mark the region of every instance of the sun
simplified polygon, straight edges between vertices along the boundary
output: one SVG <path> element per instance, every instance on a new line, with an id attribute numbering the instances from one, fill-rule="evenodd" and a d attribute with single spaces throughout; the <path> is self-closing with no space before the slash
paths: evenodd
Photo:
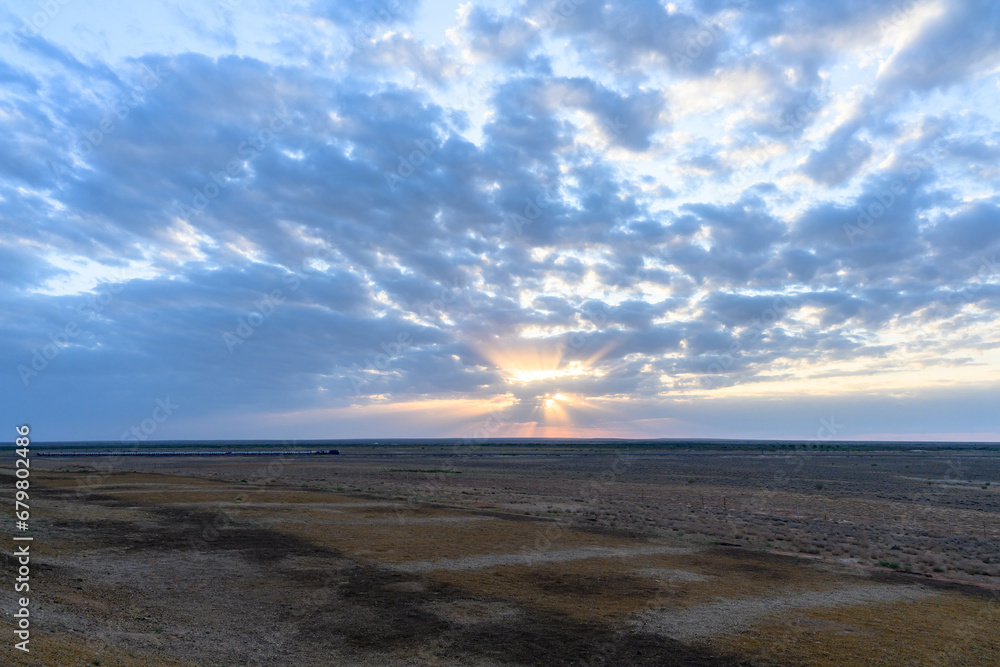
<path id="1" fill-rule="evenodd" d="M 532 383 L 588 376 L 597 377 L 604 375 L 603 371 L 593 366 L 596 357 L 583 361 L 574 360 L 567 362 L 564 357 L 565 348 L 554 344 L 540 345 L 533 340 L 530 344 L 518 343 L 502 346 L 484 346 L 481 350 L 482 354 L 494 364 L 508 383 L 527 385 Z"/>
<path id="2" fill-rule="evenodd" d="M 586 368 L 579 362 L 574 361 L 562 368 L 556 369 L 524 369 L 516 368 L 505 372 L 511 380 L 521 383 L 528 383 L 559 378 L 579 376 L 593 374 L 591 370 Z"/>
<path id="3" fill-rule="evenodd" d="M 543 407 L 547 410 L 559 409 L 562 403 L 572 402 L 571 398 L 561 393 L 552 395 L 546 393 L 543 403 Z"/>
<path id="4" fill-rule="evenodd" d="M 545 394 L 541 401 L 541 405 L 543 412 L 543 418 L 546 425 L 565 426 L 572 426 L 572 420 L 566 408 L 577 402 L 575 398 L 559 393 L 556 394 Z"/>
<path id="5" fill-rule="evenodd" d="M 606 346 L 582 360 L 569 360 L 565 358 L 574 351 L 558 340 L 516 339 L 511 341 L 495 342 L 479 346 L 480 353 L 492 363 L 502 376 L 508 391 L 520 396 L 531 403 L 534 413 L 533 422 L 536 426 L 566 435 L 572 432 L 575 422 L 593 407 L 583 394 L 569 389 L 580 386 L 580 381 L 604 376 L 607 372 L 596 364 L 611 347 Z"/>

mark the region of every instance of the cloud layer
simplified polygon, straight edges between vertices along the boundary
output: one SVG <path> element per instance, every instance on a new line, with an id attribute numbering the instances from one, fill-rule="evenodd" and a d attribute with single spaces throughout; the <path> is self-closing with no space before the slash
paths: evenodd
<path id="1" fill-rule="evenodd" d="M 1000 437 L 1000 429 L 984 397 L 997 390 L 1000 295 L 1000 169 L 1000 9 L 985 0 L 884 5 L 856 2 L 547 2 L 449 7 L 388 2 L 261 2 L 137 8 L 117 18 L 73 5 L 1 16 L 10 38 L 0 49 L 0 263 L 3 389 L 11 420 L 30 421 L 41 439 L 120 438 L 167 397 L 181 407 L 145 438 L 524 435 L 814 437 L 822 417 L 845 425 L 838 437 Z"/>

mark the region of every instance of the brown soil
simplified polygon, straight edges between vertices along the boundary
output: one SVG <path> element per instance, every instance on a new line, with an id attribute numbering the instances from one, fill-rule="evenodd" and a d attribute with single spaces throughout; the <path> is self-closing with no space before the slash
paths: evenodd
<path id="1" fill-rule="evenodd" d="M 729 548 L 557 520 L 517 516 L 454 502 L 447 507 L 347 493 L 144 473 L 88 474 L 32 470 L 32 653 L 24 655 L 5 644 L 6 664 L 51 665 L 331 665 L 701 665 L 894 664 L 892 655 L 957 656 L 936 664 L 990 664 L 996 656 L 996 601 L 977 587 L 975 596 L 946 583 L 914 602 L 871 601 L 858 606 L 857 596 L 835 597 L 836 591 L 866 587 L 900 592 L 921 584 L 910 577 L 808 561 L 747 548 Z M 739 628 L 683 642 L 640 620 L 655 612 L 669 624 L 696 614 L 727 614 L 735 601 L 761 606 L 761 614 L 745 614 Z M 0 594 L 0 607 L 6 615 L 15 609 L 11 585 Z M 860 657 L 875 644 L 910 653 L 876 652 L 867 663 Z M 768 614 L 769 599 L 785 601 L 782 616 Z M 910 641 L 910 628 L 927 628 L 919 641 Z M 461 567 L 428 567 L 426 563 L 459 563 Z"/>

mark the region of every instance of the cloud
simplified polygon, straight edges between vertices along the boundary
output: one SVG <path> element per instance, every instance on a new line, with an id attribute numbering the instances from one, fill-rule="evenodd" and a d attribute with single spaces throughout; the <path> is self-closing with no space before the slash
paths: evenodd
<path id="1" fill-rule="evenodd" d="M 880 94 L 901 93 L 912 91 L 923 92 L 938 88 L 945 88 L 958 85 L 977 72 L 991 65 L 1000 51 L 1000 7 L 987 0 L 960 0 L 941 4 L 941 14 L 930 18 L 923 23 L 921 31 L 887 63 L 880 75 Z"/>
<path id="2" fill-rule="evenodd" d="M 986 202 L 976 202 L 964 207 L 953 216 L 940 219 L 928 234 L 928 240 L 941 248 L 964 254 L 974 254 L 980 252 L 986 252 L 996 247 L 1000 239 L 1000 207 Z"/>
<path id="3" fill-rule="evenodd" d="M 360 0 L 356 2 L 341 2 L 337 0 L 314 0 L 310 6 L 311 14 L 322 17 L 340 24 L 356 25 L 361 24 L 371 24 L 375 26 L 390 26 L 398 22 L 406 22 L 412 20 L 420 6 L 420 2 L 402 2 L 398 0 Z"/>
<path id="4" fill-rule="evenodd" d="M 804 165 L 804 171 L 814 182 L 831 187 L 840 185 L 855 175 L 872 155 L 871 145 L 855 136 L 856 127 L 842 126 L 831 137 L 824 148 L 811 151 Z"/>
<path id="5" fill-rule="evenodd" d="M 587 3 L 578 0 L 554 5 L 544 0 L 538 0 L 527 4 L 526 13 L 535 22 L 561 36 L 569 36 L 581 55 L 589 60 L 604 62 L 616 71 L 634 73 L 650 64 L 669 69 L 681 76 L 703 76 L 712 71 L 729 40 L 725 26 L 716 21 L 700 20 L 694 15 L 671 9 L 654 0 L 642 0 L 638 2 Z"/>
<path id="6" fill-rule="evenodd" d="M 406 75 L 417 76 L 424 80 L 440 85 L 457 75 L 458 65 L 456 60 L 440 48 L 426 47 L 411 36 L 395 33 L 369 48 L 352 51 L 347 64 L 354 70 L 370 70 L 376 72 L 397 74 L 401 72 Z"/>
<path id="7" fill-rule="evenodd" d="M 529 64 L 531 53 L 541 45 L 541 36 L 537 28 L 519 15 L 502 15 L 495 11 L 468 3 L 461 6 L 459 13 L 460 23 L 453 33 L 453 38 L 463 45 L 471 56 L 512 67 L 525 68 Z"/>
<path id="8" fill-rule="evenodd" d="M 562 393 L 575 428 L 620 430 L 631 421 L 718 435 L 728 400 L 738 414 L 754 403 L 772 419 L 818 405 L 802 396 L 813 391 L 858 411 L 857 428 L 889 432 L 903 427 L 864 411 L 865 382 L 922 389 L 944 403 L 944 387 L 983 382 L 996 367 L 995 315 L 1000 306 L 997 145 L 990 99 L 996 11 L 975 1 L 948 3 L 933 20 L 907 15 L 890 26 L 893 8 L 853 1 L 781 2 L 522 3 L 502 12 L 467 3 L 459 12 L 447 41 L 427 27 L 422 6 L 318 1 L 296 9 L 242 7 L 254 21 L 226 20 L 226 33 L 181 31 L 191 6 L 169 14 L 176 37 L 153 48 L 121 37 L 119 51 L 96 51 L 69 33 L 50 32 L 14 43 L 0 62 L 0 280 L 7 289 L 0 300 L 11 326 L 0 337 L 6 403 L 60 437 L 117 437 L 166 395 L 183 406 L 162 437 L 199 437 L 201 433 L 329 435 L 348 411 L 359 432 L 434 435 L 473 419 L 484 406 L 510 402 L 512 421 L 545 424 L 544 395 Z M 462 413 L 419 420 L 411 407 L 423 404 Z M 518 363 L 541 379 L 511 379 Z M 935 433 L 959 427 L 928 418 Z M 763 398 L 784 392 L 786 405 Z"/>

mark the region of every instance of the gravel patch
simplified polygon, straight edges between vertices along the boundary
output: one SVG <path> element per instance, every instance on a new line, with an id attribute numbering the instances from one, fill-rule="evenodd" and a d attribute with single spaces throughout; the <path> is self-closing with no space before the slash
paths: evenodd
<path id="1" fill-rule="evenodd" d="M 528 551 L 510 554 L 486 554 L 442 559 L 431 561 L 414 561 L 393 565 L 393 569 L 403 572 L 420 573 L 438 570 L 461 571 L 515 565 L 531 565 L 545 563 L 563 562 L 593 558 L 608 558 L 663 554 L 686 554 L 693 553 L 695 549 L 652 545 L 626 548 L 592 547 L 583 547 L 565 550 Z"/>
<path id="2" fill-rule="evenodd" d="M 707 581 L 715 577 L 700 574 L 684 570 L 668 568 L 646 568 L 637 570 L 637 574 L 654 579 L 658 581 L 664 581 L 680 583 L 698 583 Z"/>
<path id="3" fill-rule="evenodd" d="M 738 632 L 764 620 L 770 615 L 805 609 L 843 607 L 874 603 L 886 603 L 935 595 L 932 591 L 911 586 L 851 585 L 828 591 L 816 591 L 784 596 L 775 596 L 753 599 L 731 599 L 700 605 L 679 611 L 667 610 L 657 610 L 644 613 L 631 624 L 645 631 L 650 631 L 679 640 L 685 641 Z"/>
<path id="4" fill-rule="evenodd" d="M 342 520 L 338 518 L 333 526 L 370 526 L 385 525 L 392 526 L 430 524 L 451 524 L 486 521 L 495 521 L 496 517 L 482 516 L 467 516 L 413 517 L 399 516 L 401 517 L 378 517 Z M 260 525 L 275 524 L 279 525 L 294 524 L 301 524 L 310 525 L 315 524 L 315 519 L 303 519 L 299 520 L 274 517 L 275 518 L 255 519 L 255 523 Z M 335 512 L 344 513 L 340 510 L 327 510 Z"/>
<path id="5" fill-rule="evenodd" d="M 511 622 L 516 620 L 524 615 L 521 610 L 509 604 L 497 601 L 475 600 L 457 600 L 453 601 L 435 601 L 428 604 L 427 608 L 437 615 L 454 624 L 463 625 L 471 625 L 484 623 Z"/>
<path id="6" fill-rule="evenodd" d="M 456 523 L 487 521 L 495 521 L 496 517 L 484 516 L 458 516 L 404 517 L 388 517 L 353 520 L 349 522 L 338 522 L 338 524 L 348 523 L 362 525 L 421 524 Z"/>
<path id="7" fill-rule="evenodd" d="M 189 506 L 207 507 L 220 506 L 261 507 L 280 509 L 294 507 L 304 507 L 310 509 L 330 511 L 341 513 L 345 510 L 349 510 L 353 508 L 382 507 L 396 508 L 403 506 L 392 503 L 373 502 L 351 503 L 303 502 L 284 502 L 279 500 L 266 502 L 256 502 L 228 500 L 226 501 L 204 501 L 163 503 L 164 506 L 184 507 Z"/>
<path id="8" fill-rule="evenodd" d="M 111 493 L 146 494 L 162 493 L 166 490 L 171 493 L 198 492 L 207 493 L 221 491 L 217 487 L 205 485 L 199 486 L 186 486 L 163 484 L 145 484 L 141 485 L 129 484 L 99 484 L 83 484 L 61 487 L 63 489 L 92 489 L 97 489 Z M 226 492 L 229 489 L 221 489 Z"/>

